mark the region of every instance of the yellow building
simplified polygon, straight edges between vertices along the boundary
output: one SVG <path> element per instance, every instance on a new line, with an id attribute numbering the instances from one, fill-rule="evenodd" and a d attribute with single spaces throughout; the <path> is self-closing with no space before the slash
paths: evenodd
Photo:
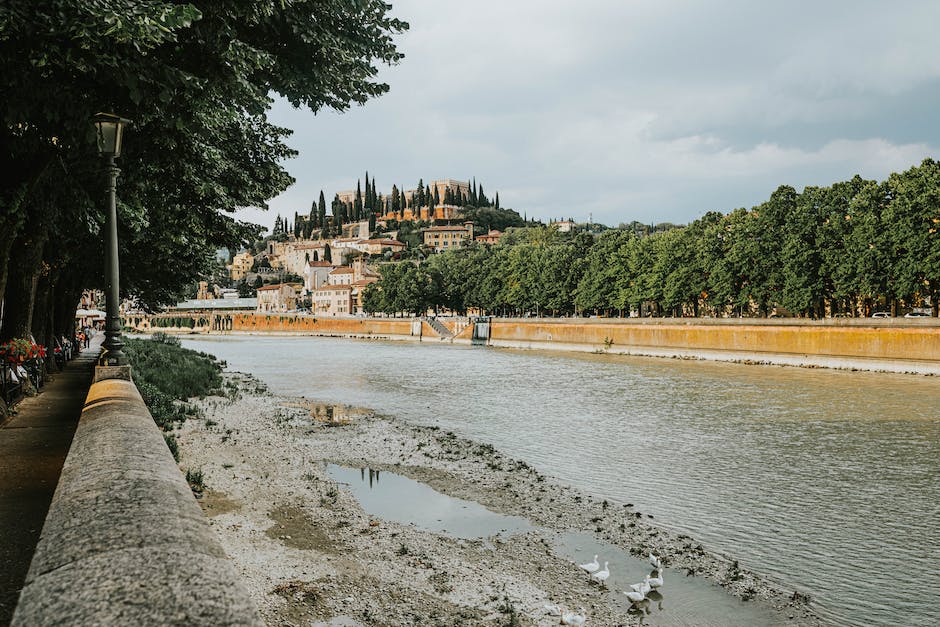
<path id="1" fill-rule="evenodd" d="M 272 312 L 284 312 L 294 310 L 297 306 L 297 294 L 302 285 L 292 284 L 279 284 L 277 285 L 270 285 L 261 287 L 257 289 L 257 311 L 265 313 Z"/>
<path id="2" fill-rule="evenodd" d="M 320 315 L 348 315 L 352 313 L 352 298 L 353 286 L 346 284 L 337 284 L 333 285 L 325 285 L 314 290 L 312 299 L 313 307 L 313 313 Z"/>
<path id="3" fill-rule="evenodd" d="M 473 222 L 466 222 L 464 226 L 436 226 L 424 229 L 423 234 L 425 245 L 438 251 L 463 247 L 469 242 L 473 240 Z"/>
<path id="4" fill-rule="evenodd" d="M 251 269 L 253 265 L 254 259 L 250 252 L 246 251 L 235 255 L 232 263 L 229 267 L 231 279 L 235 281 L 239 281 L 244 278 Z"/>

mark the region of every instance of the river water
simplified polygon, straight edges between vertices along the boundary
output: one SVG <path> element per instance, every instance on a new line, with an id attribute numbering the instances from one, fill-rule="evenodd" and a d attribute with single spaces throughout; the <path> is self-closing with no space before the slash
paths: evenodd
<path id="1" fill-rule="evenodd" d="M 859 625 L 940 625 L 940 382 L 937 378 L 614 356 L 323 338 L 231 336 L 185 340 L 183 345 L 217 355 L 235 369 L 261 377 L 275 393 L 364 406 L 422 424 L 437 425 L 494 446 L 567 483 L 613 501 L 630 502 L 664 526 L 688 533 L 709 547 L 725 552 L 747 567 L 812 596 L 814 608 L 833 623 Z"/>

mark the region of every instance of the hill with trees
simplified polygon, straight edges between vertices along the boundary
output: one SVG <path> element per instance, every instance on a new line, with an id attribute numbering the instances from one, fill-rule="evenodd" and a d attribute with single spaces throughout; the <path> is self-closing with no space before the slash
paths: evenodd
<path id="1" fill-rule="evenodd" d="M 687 226 L 666 225 L 650 229 L 634 223 L 594 236 L 586 232 L 564 235 L 549 227 L 510 230 L 497 247 L 473 246 L 435 254 L 416 267 L 382 266 L 382 280 L 372 289 L 367 305 L 370 310 L 390 313 L 444 308 L 458 312 L 472 310 L 501 315 L 547 314 L 556 315 L 592 314 L 617 315 L 648 311 L 673 316 L 767 316 L 780 309 L 802 317 L 865 316 L 882 309 L 898 315 L 906 309 L 930 303 L 936 317 L 940 300 L 940 162 L 927 158 L 922 164 L 878 182 L 857 177 L 825 187 L 806 187 L 801 194 L 788 185 L 777 188 L 767 201 L 749 209 L 741 208 L 725 214 L 711 211 Z"/>

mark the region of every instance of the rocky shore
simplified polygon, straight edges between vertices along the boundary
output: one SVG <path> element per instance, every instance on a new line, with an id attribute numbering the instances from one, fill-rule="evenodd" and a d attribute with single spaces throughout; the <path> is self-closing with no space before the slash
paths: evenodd
<path id="1" fill-rule="evenodd" d="M 561 622 L 553 607 L 582 608 L 589 625 L 684 624 L 679 614 L 632 608 L 618 586 L 593 583 L 556 545 L 560 532 L 580 531 L 642 560 L 651 552 L 662 557 L 666 578 L 695 580 L 718 585 L 767 617 L 767 624 L 819 625 L 806 594 L 781 588 L 685 536 L 666 531 L 629 504 L 598 500 L 541 474 L 523 462 L 507 458 L 491 447 L 433 427 L 417 426 L 363 409 L 335 407 L 303 399 L 274 397 L 255 378 L 239 373 L 226 373 L 226 387 L 232 395 L 197 400 L 204 416 L 187 421 L 178 432 L 182 468 L 201 472 L 205 487 L 201 502 L 213 528 L 246 581 L 266 622 L 271 625 L 552 625 Z M 330 464 L 395 473 L 425 483 L 442 494 L 479 503 L 494 512 L 527 518 L 533 529 L 522 533 L 469 540 L 381 518 L 364 510 L 348 486 L 333 481 L 326 467 Z"/>

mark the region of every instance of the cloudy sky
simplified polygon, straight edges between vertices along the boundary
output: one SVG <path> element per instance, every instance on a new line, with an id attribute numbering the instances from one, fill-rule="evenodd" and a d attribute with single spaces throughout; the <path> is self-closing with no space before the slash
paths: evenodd
<path id="1" fill-rule="evenodd" d="M 645 222 L 687 222 L 709 211 L 756 205 L 780 185 L 823 185 L 859 174 L 876 180 L 940 154 L 940 36 L 940 1 L 685 1 L 589 0 L 549 2 L 542 0 L 392 0 L 394 14 L 412 25 L 398 41 L 406 59 L 380 74 L 391 87 L 389 94 L 342 114 L 296 110 L 278 101 L 271 115 L 274 122 L 296 130 L 290 142 L 301 154 L 285 164 L 298 183 L 271 202 L 271 212 L 244 211 L 242 217 L 271 226 L 276 215 L 307 211 L 321 189 L 328 195 L 353 187 L 367 169 L 382 192 L 395 183 L 411 189 L 419 179 L 476 177 L 490 196 L 498 189 L 502 205 L 544 220 L 567 216 L 614 225 L 635 219 Z"/>

